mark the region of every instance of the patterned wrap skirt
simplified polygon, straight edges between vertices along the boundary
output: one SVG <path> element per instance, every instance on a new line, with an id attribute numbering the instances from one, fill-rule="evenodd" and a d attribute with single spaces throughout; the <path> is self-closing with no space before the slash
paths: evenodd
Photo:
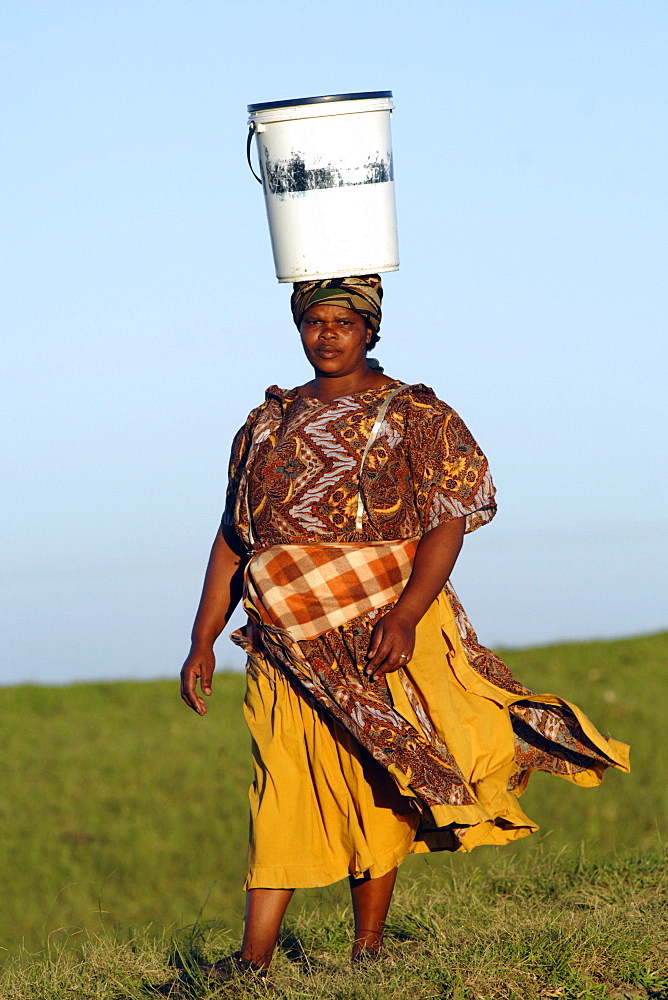
<path id="1" fill-rule="evenodd" d="M 371 634 L 379 619 L 394 605 L 409 578 L 418 539 L 398 542 L 315 545 L 275 545 L 254 555 L 247 566 L 244 604 L 249 616 L 248 625 L 231 636 L 248 654 L 245 715 L 252 739 L 254 778 L 250 791 L 251 828 L 246 888 L 302 888 L 328 885 L 345 877 L 379 877 L 396 867 L 407 854 L 505 844 L 534 832 L 538 827 L 520 808 L 518 799 L 534 770 L 547 771 L 582 786 L 598 785 L 607 766 L 629 771 L 628 746 L 600 734 L 578 707 L 550 694 L 536 694 L 517 682 L 503 662 L 479 643 L 452 588 L 447 585 L 417 626 L 414 652 L 410 664 L 373 682 L 364 673 Z"/>

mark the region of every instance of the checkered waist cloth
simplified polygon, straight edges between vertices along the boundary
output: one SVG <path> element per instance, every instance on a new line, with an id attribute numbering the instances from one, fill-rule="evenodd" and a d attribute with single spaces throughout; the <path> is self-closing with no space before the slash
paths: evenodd
<path id="1" fill-rule="evenodd" d="M 264 624 L 283 630 L 297 641 L 312 639 L 361 615 L 377 609 L 399 598 L 410 576 L 419 537 L 404 540 L 361 543 L 335 543 L 275 545 L 254 554 L 246 566 L 244 605 L 251 615 L 257 615 Z"/>

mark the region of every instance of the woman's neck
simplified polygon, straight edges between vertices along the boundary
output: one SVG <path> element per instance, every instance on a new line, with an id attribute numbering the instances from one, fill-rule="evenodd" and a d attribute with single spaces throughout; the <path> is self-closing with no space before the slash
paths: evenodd
<path id="1" fill-rule="evenodd" d="M 378 372 L 370 368 L 366 368 L 344 375 L 332 375 L 316 372 L 314 379 L 302 386 L 298 390 L 300 395 L 317 399 L 321 402 L 328 402 L 349 395 L 366 391 L 384 386 L 394 381 L 386 375 Z"/>

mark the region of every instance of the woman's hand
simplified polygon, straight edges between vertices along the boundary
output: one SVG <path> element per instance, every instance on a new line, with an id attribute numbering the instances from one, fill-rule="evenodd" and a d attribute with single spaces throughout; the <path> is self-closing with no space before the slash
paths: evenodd
<path id="1" fill-rule="evenodd" d="M 411 575 L 405 589 L 394 608 L 385 615 L 373 630 L 367 656 L 368 662 L 364 672 L 374 680 L 378 680 L 382 675 L 396 670 L 409 662 L 414 650 L 416 626 L 447 581 L 460 551 L 467 519 L 463 516 L 442 523 L 424 534 L 418 546 Z"/>
<path id="2" fill-rule="evenodd" d="M 414 648 L 416 622 L 402 613 L 395 605 L 378 623 L 373 630 L 367 655 L 368 661 L 364 672 L 374 681 L 379 680 L 384 674 L 395 671 L 409 662 Z"/>
<path id="3" fill-rule="evenodd" d="M 208 697 L 212 692 L 212 678 L 215 667 L 215 658 L 212 647 L 206 646 L 192 648 L 181 670 L 181 696 L 185 703 L 201 716 L 208 712 L 204 701 L 196 692 L 198 677 L 202 694 Z"/>
<path id="4" fill-rule="evenodd" d="M 244 566 L 247 558 L 242 545 L 232 529 L 225 528 L 217 532 L 212 548 L 206 573 L 202 595 L 192 631 L 190 651 L 181 671 L 181 696 L 185 703 L 201 716 L 207 713 L 206 705 L 195 689 L 199 678 L 202 695 L 211 696 L 212 678 L 215 667 L 213 644 L 227 623 L 242 594 Z"/>

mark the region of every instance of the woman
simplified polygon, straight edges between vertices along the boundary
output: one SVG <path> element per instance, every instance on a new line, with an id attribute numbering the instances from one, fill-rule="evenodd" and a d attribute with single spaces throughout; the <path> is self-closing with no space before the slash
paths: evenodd
<path id="1" fill-rule="evenodd" d="M 213 644 L 243 594 L 250 623 L 232 637 L 249 653 L 245 713 L 252 737 L 255 779 L 250 792 L 251 826 L 245 931 L 240 952 L 206 970 L 223 980 L 239 969 L 267 970 L 286 908 L 295 888 L 325 885 L 349 876 L 355 923 L 352 960 L 377 957 L 399 863 L 407 853 L 507 843 L 538 829 L 520 810 L 517 799 L 534 769 L 548 770 L 581 785 L 597 784 L 608 765 L 628 770 L 627 747 L 601 736 L 577 708 L 551 695 L 535 695 L 515 680 L 502 662 L 479 643 L 448 581 L 466 533 L 491 520 L 495 512 L 494 493 L 485 458 L 460 418 L 423 385 L 407 386 L 368 364 L 367 352 L 379 340 L 382 290 L 378 275 L 295 284 L 292 312 L 314 379 L 288 392 L 272 386 L 234 439 L 226 512 L 213 546 L 189 654 L 182 671 L 182 698 L 201 716 L 207 711 L 202 697 L 212 694 Z"/>

